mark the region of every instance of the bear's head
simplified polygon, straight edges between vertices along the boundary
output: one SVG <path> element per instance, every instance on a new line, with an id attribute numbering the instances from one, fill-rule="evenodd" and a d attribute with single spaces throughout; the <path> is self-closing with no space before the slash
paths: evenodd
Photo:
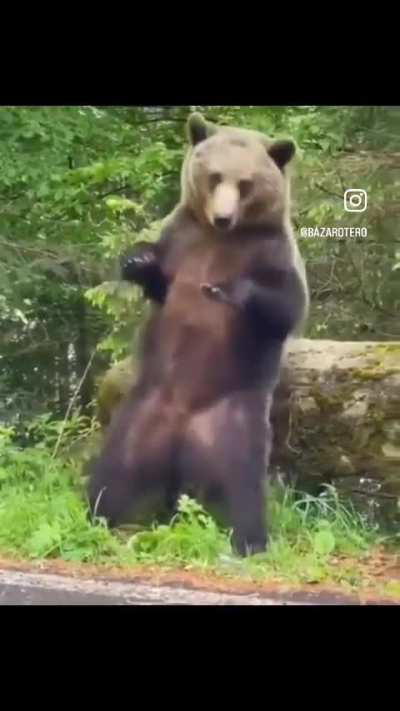
<path id="1" fill-rule="evenodd" d="M 248 225 L 279 225 L 286 218 L 289 207 L 289 188 L 285 168 L 295 154 L 295 144 L 291 140 L 274 141 L 258 132 L 239 128 L 225 127 L 218 127 L 204 120 L 202 116 L 196 113 L 191 115 L 188 122 L 189 150 L 184 162 L 182 173 L 182 202 L 192 210 L 201 222 L 220 231 L 227 231 Z"/>

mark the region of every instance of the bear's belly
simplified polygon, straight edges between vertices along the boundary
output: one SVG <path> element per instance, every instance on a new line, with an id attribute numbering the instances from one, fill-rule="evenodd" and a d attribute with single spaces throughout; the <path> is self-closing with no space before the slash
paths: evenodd
<path id="1" fill-rule="evenodd" d="M 157 381 L 168 396 L 178 400 L 181 404 L 190 408 L 205 406 L 232 391 L 247 387 L 254 371 L 244 360 L 241 346 L 248 338 L 238 313 L 229 305 L 213 302 L 207 299 L 197 287 L 181 284 L 171 290 L 158 324 L 157 345 Z"/>

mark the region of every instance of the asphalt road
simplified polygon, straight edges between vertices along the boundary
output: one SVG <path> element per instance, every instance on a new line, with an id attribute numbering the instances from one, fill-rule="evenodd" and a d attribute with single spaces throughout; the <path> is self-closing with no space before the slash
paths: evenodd
<path id="1" fill-rule="evenodd" d="M 82 606 L 129 605 L 233 605 L 283 606 L 304 605 L 310 606 L 358 604 L 356 599 L 325 593 L 320 595 L 299 593 L 299 594 L 266 596 L 257 593 L 241 595 L 189 589 L 182 586 L 162 585 L 154 585 L 143 583 L 85 580 L 60 575 L 19 572 L 2 570 L 0 574 L 0 605 Z"/>
<path id="2" fill-rule="evenodd" d="M 278 601 L 253 595 L 225 594 L 186 589 L 182 587 L 158 586 L 142 583 L 122 583 L 111 581 L 80 580 L 63 576 L 9 571 L 0 571 L 0 605 L 147 605 L 272 605 L 283 604 Z"/>

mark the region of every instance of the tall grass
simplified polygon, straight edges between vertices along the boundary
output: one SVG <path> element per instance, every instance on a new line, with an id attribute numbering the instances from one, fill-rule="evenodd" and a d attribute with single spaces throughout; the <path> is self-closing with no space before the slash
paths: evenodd
<path id="1" fill-rule="evenodd" d="M 380 533 L 350 503 L 342 501 L 334 488 L 328 486 L 321 496 L 302 495 L 292 490 L 272 489 L 266 513 L 270 530 L 270 544 L 267 552 L 244 560 L 235 557 L 231 552 L 230 539 L 231 532 L 222 530 L 197 502 L 182 495 L 177 514 L 169 525 L 157 525 L 145 530 L 123 529 L 112 533 L 102 520 L 91 521 L 78 467 L 73 462 L 52 456 L 52 449 L 41 445 L 20 449 L 13 443 L 12 432 L 0 428 L 0 553 L 38 559 L 59 557 L 65 560 L 118 565 L 153 564 L 181 568 L 194 567 L 258 579 L 277 577 L 293 580 L 321 581 L 325 579 L 358 578 L 353 569 L 347 574 L 337 568 L 338 556 L 351 556 L 356 559 L 368 552 L 380 539 Z"/>

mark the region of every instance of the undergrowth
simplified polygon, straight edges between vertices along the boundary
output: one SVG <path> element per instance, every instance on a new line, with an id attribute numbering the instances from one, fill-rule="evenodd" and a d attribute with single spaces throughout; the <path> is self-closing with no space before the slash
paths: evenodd
<path id="1" fill-rule="evenodd" d="M 22 449 L 15 442 L 12 429 L 0 429 L 0 554 L 35 559 L 60 558 L 64 560 L 124 566 L 156 564 L 162 567 L 203 569 L 249 579 L 282 579 L 312 582 L 327 581 L 345 581 L 356 585 L 360 581 L 356 564 L 349 567 L 336 564 L 342 555 L 357 561 L 383 540 L 377 527 L 373 527 L 348 503 L 344 504 L 334 489 L 328 486 L 321 496 L 300 495 L 293 490 L 272 489 L 266 514 L 269 522 L 270 542 L 268 552 L 243 560 L 234 556 L 231 551 L 229 531 L 221 530 L 199 504 L 186 496 L 181 497 L 177 514 L 169 525 L 156 525 L 146 530 L 122 529 L 112 533 L 101 519 L 90 520 L 79 466 L 73 459 L 54 454 L 54 449 L 43 441 Z"/>

